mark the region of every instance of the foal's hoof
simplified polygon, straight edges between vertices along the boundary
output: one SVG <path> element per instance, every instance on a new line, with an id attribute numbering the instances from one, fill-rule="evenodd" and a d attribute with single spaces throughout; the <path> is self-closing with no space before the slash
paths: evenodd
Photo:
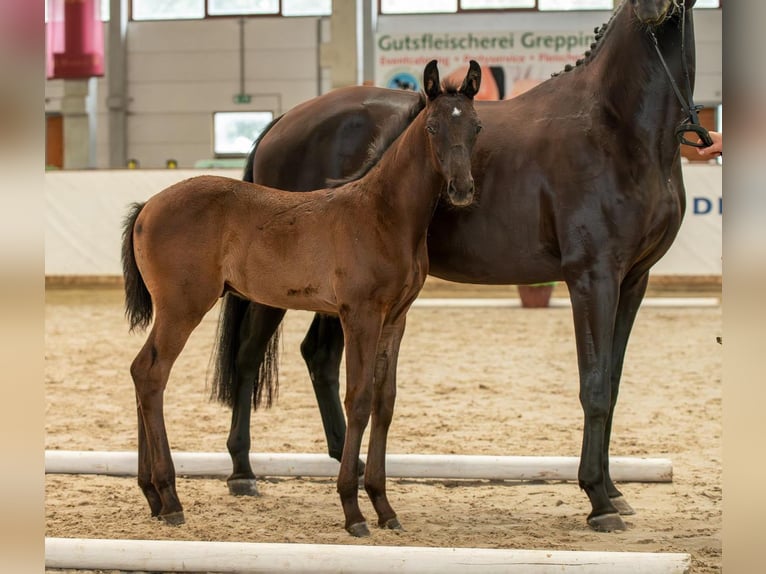
<path id="1" fill-rule="evenodd" d="M 396 517 L 392 517 L 394 518 L 389 519 L 384 522 L 379 524 L 380 528 L 384 529 L 388 529 L 398 531 L 404 531 L 404 529 Z"/>
<path id="2" fill-rule="evenodd" d="M 605 532 L 622 531 L 626 530 L 626 526 L 618 513 L 610 513 L 597 516 L 589 517 L 588 522 L 589 526 L 594 530 L 598 532 Z"/>
<path id="3" fill-rule="evenodd" d="M 177 526 L 185 523 L 185 520 L 183 511 L 179 511 L 162 515 L 158 515 L 160 519 L 167 524 L 173 526 Z"/>
<path id="4" fill-rule="evenodd" d="M 621 515 L 634 515 L 635 511 L 629 504 L 626 499 L 622 496 L 618 496 L 609 500 L 619 513 Z"/>
<path id="5" fill-rule="evenodd" d="M 227 481 L 227 484 L 230 494 L 234 496 L 260 496 L 255 479 L 232 479 Z"/>
<path id="6" fill-rule="evenodd" d="M 366 522 L 361 522 L 350 525 L 347 530 L 352 536 L 360 538 L 365 537 L 370 537 L 370 532 Z"/>

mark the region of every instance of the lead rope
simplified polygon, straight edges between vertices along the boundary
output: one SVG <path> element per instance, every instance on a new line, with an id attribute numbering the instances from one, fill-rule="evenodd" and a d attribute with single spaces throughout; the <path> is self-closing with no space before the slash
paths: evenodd
<path id="1" fill-rule="evenodd" d="M 699 148 L 703 148 L 712 145 L 712 140 L 707 129 L 700 125 L 697 112 L 704 106 L 694 104 L 693 100 L 685 49 L 685 6 L 682 0 L 673 3 L 681 12 L 681 57 L 689 103 L 687 103 L 680 91 L 659 48 L 658 41 L 653 29 L 648 30 L 653 43 L 653 45 L 678 100 L 687 116 L 675 130 L 676 137 L 679 143 Z M 685 137 L 686 132 L 693 132 L 700 138 L 701 142 L 693 142 Z"/>

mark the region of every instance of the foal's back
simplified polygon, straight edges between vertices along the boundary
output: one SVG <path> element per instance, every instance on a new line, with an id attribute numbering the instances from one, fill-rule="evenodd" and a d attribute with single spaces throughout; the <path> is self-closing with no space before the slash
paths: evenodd
<path id="1" fill-rule="evenodd" d="M 265 304 L 329 312 L 336 310 L 331 277 L 340 264 L 338 257 L 349 258 L 354 253 L 342 247 L 356 234 L 352 228 L 363 229 L 369 202 L 365 195 L 354 193 L 353 185 L 296 194 L 220 176 L 204 175 L 179 182 L 151 199 L 136 223 L 137 262 L 144 278 L 163 278 L 163 269 L 173 272 L 182 269 L 190 282 L 204 278 L 218 289 L 231 290 Z M 143 252 L 152 254 L 151 258 L 142 257 Z"/>

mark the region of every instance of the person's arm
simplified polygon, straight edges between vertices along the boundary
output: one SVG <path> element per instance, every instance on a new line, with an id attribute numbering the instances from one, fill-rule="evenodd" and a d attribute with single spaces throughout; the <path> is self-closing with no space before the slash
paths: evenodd
<path id="1" fill-rule="evenodd" d="M 713 142 L 712 145 L 702 148 L 697 148 L 698 153 L 703 156 L 713 158 L 717 157 L 722 155 L 722 133 L 713 131 L 709 131 L 709 135 Z"/>

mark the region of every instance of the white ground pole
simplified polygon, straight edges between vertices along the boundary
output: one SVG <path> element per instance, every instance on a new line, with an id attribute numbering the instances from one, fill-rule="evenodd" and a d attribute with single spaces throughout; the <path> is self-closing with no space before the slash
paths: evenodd
<path id="1" fill-rule="evenodd" d="M 520 299 L 515 297 L 501 298 L 427 298 L 423 297 L 415 300 L 412 307 L 509 307 L 513 308 L 521 307 Z M 659 307 L 663 308 L 674 307 L 718 307 L 721 303 L 720 298 L 716 297 L 647 297 L 641 303 L 641 307 Z M 560 308 L 571 307 L 571 302 L 569 298 L 551 298 L 549 307 Z"/>
<path id="2" fill-rule="evenodd" d="M 275 573 L 280 572 L 322 574 L 352 573 L 357 574 L 392 573 L 445 574 L 563 574 L 574 572 L 596 574 L 689 574 L 691 561 L 690 554 L 671 553 L 521 550 L 515 549 L 453 548 L 265 543 L 173 541 L 45 538 L 45 568 L 93 569 L 155 572 Z"/>
<path id="3" fill-rule="evenodd" d="M 386 473 L 389 478 L 516 480 L 577 480 L 579 457 L 551 456 L 499 456 L 475 455 L 396 454 L 386 456 Z M 45 450 L 45 474 L 96 474 L 120 476 L 135 476 L 137 472 L 137 453 L 133 451 L 71 451 Z M 339 463 L 325 454 L 251 453 L 250 460 L 257 475 L 279 477 L 338 477 Z M 610 474 L 617 482 L 672 482 L 672 462 L 668 459 L 658 458 L 610 457 Z M 227 453 L 176 452 L 172 454 L 177 476 L 228 476 L 231 472 L 231 459 Z"/>

